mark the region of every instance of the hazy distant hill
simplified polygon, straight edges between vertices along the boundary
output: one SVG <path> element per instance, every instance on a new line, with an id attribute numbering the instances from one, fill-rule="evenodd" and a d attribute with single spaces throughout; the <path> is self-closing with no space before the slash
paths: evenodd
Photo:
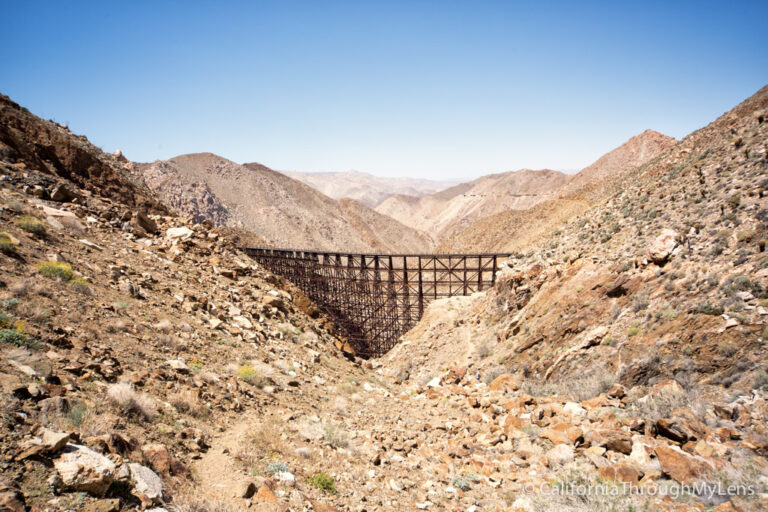
<path id="1" fill-rule="evenodd" d="M 526 209 L 550 197 L 555 190 L 568 182 L 570 176 L 560 172 L 551 170 L 525 170 L 487 175 L 428 196 L 418 198 L 413 196 L 397 195 L 386 200 L 377 207 L 376 211 L 394 218 L 405 224 L 428 233 L 439 241 L 458 233 L 479 219 L 502 211 L 515 209 L 519 210 Z"/>
<path id="2" fill-rule="evenodd" d="M 288 171 L 282 171 L 286 175 L 303 182 L 330 197 L 335 199 L 348 198 L 355 199 L 373 208 L 389 197 L 396 194 L 402 194 L 419 197 L 437 192 L 456 184 L 456 182 L 408 178 L 389 178 L 379 177 L 366 173 L 351 170 L 345 172 L 311 173 Z"/>

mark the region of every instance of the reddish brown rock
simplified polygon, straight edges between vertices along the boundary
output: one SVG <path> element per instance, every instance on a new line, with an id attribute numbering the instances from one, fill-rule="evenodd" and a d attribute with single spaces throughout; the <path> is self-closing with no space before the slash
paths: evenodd
<path id="1" fill-rule="evenodd" d="M 603 479 L 610 480 L 633 483 L 637 483 L 642 476 L 642 473 L 635 468 L 629 465 L 620 463 L 604 467 L 598 469 L 598 473 Z"/>
<path id="2" fill-rule="evenodd" d="M 258 490 L 255 496 L 255 501 L 263 501 L 275 503 L 277 502 L 277 498 L 271 489 L 266 485 L 262 485 Z"/>
<path id="3" fill-rule="evenodd" d="M 163 444 L 157 443 L 151 443 L 143 446 L 141 450 L 145 462 L 153 469 L 158 472 L 162 472 L 166 473 L 170 471 L 172 466 L 172 462 L 170 454 L 167 448 Z"/>
<path id="4" fill-rule="evenodd" d="M 682 484 L 692 484 L 700 478 L 704 476 L 713 469 L 708 463 L 701 458 L 689 455 L 681 450 L 672 447 L 660 445 L 655 448 L 655 453 L 661 466 L 663 473 Z"/>
<path id="5" fill-rule="evenodd" d="M 540 432 L 539 436 L 550 440 L 555 444 L 568 444 L 573 445 L 576 441 L 582 437 L 583 433 L 581 429 L 579 428 L 563 422 L 546 429 Z"/>
<path id="6" fill-rule="evenodd" d="M 629 455 L 632 450 L 632 442 L 630 434 L 626 432 L 615 430 L 593 430 L 584 433 L 584 444 L 591 446 L 600 446 L 613 451 Z"/>
<path id="7" fill-rule="evenodd" d="M 493 391 L 500 391 L 505 392 L 516 391 L 520 388 L 520 384 L 512 375 L 504 373 L 495 378 L 489 385 L 489 389 Z"/>

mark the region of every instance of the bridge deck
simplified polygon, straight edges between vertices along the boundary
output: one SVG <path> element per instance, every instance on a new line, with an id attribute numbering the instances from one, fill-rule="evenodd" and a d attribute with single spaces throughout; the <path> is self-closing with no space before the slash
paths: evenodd
<path id="1" fill-rule="evenodd" d="M 368 357 L 382 355 L 396 344 L 400 336 L 412 327 L 421 317 L 427 304 L 437 298 L 466 295 L 492 287 L 495 283 L 498 266 L 509 254 L 367 254 L 247 247 L 244 251 L 267 269 L 290 280 L 301 289 L 335 322 L 357 354 Z"/>

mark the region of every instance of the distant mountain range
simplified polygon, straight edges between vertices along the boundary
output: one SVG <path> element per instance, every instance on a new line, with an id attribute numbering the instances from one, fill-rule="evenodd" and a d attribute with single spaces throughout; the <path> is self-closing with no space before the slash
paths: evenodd
<path id="1" fill-rule="evenodd" d="M 439 181 L 401 177 L 397 178 L 378 177 L 367 173 L 352 170 L 344 172 L 321 172 L 315 173 L 288 171 L 281 171 L 286 175 L 298 180 L 318 190 L 329 197 L 336 199 L 348 198 L 357 200 L 370 207 L 374 208 L 387 198 L 397 194 L 401 194 L 418 197 L 435 193 L 457 184 L 457 181 Z"/>
<path id="2" fill-rule="evenodd" d="M 198 153 L 179 156 L 168 160 L 135 165 L 135 174 L 150 189 L 169 206 L 200 221 L 207 218 L 216 224 L 246 229 L 262 237 L 269 245 L 304 249 L 379 252 L 430 251 L 435 243 L 425 234 L 378 213 L 361 203 L 351 199 L 335 200 L 305 184 L 257 163 L 238 164 L 211 153 Z"/>

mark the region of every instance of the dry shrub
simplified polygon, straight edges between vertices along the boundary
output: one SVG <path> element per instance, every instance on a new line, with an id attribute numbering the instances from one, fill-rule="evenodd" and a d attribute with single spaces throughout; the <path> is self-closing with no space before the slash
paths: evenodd
<path id="1" fill-rule="evenodd" d="M 208 413 L 208 409 L 201 403 L 198 395 L 193 390 L 185 389 L 171 396 L 169 402 L 175 407 L 178 412 L 196 417 L 205 417 Z"/>
<path id="2" fill-rule="evenodd" d="M 115 429 L 116 419 L 113 414 L 101 414 L 89 413 L 86 418 L 79 427 L 79 431 L 82 438 L 99 436 L 112 433 Z"/>
<path id="3" fill-rule="evenodd" d="M 124 414 L 135 417 L 141 420 L 151 420 L 157 412 L 154 401 L 148 396 L 142 393 L 136 392 L 131 384 L 125 382 L 110 385 L 107 392 L 109 398 L 120 410 Z"/>
<path id="4" fill-rule="evenodd" d="M 162 334 L 157 337 L 157 343 L 159 347 L 165 351 L 177 352 L 183 348 L 183 343 L 175 336 L 168 334 Z"/>
<path id="5" fill-rule="evenodd" d="M 261 464 L 263 460 L 279 455 L 288 453 L 288 449 L 281 435 L 282 429 L 275 419 L 268 419 L 259 426 L 249 431 L 242 437 L 234 457 L 247 468 L 251 469 Z"/>
<path id="6" fill-rule="evenodd" d="M 123 319 L 117 319 L 114 321 L 109 323 L 106 327 L 106 331 L 109 333 L 126 332 L 130 330 L 130 323 Z"/>
<path id="7" fill-rule="evenodd" d="M 173 328 L 173 325 L 171 321 L 167 319 L 162 319 L 153 326 L 155 330 L 164 334 L 168 334 L 172 332 Z"/>
<path id="8" fill-rule="evenodd" d="M 25 297 L 30 293 L 32 289 L 32 285 L 28 281 L 24 280 L 20 280 L 13 283 L 9 286 L 9 290 L 14 297 Z"/>

